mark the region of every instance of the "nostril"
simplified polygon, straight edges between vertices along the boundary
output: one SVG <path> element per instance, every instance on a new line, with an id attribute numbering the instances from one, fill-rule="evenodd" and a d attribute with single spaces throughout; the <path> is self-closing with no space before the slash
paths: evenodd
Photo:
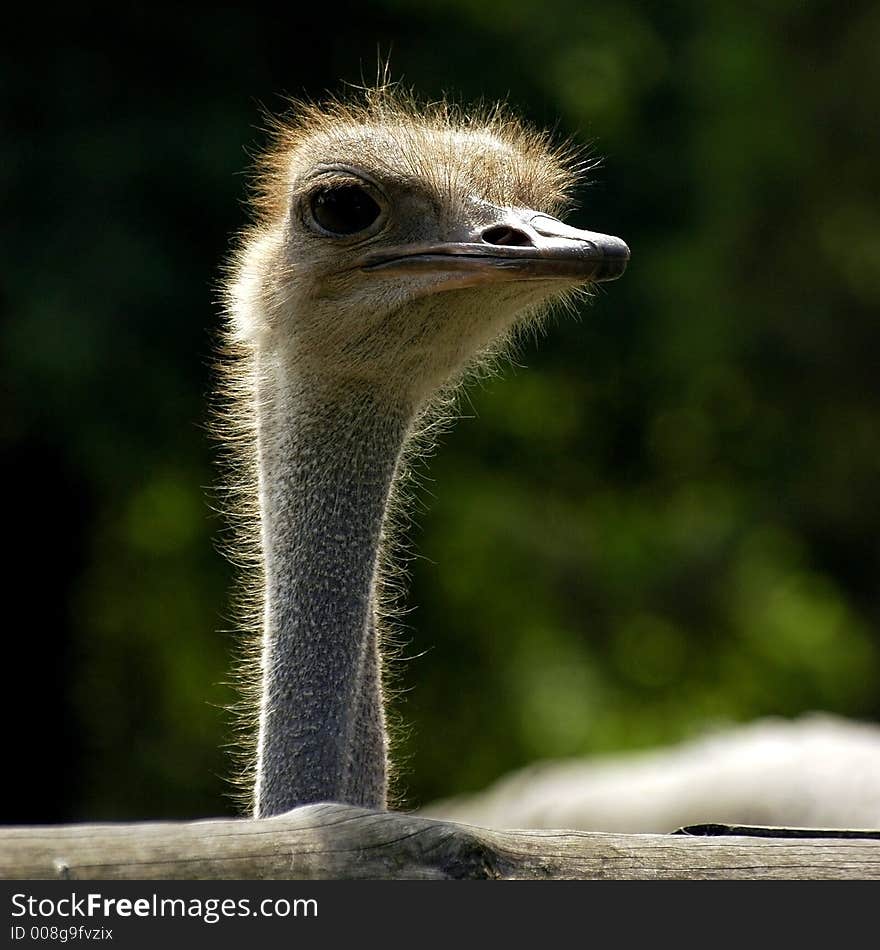
<path id="1" fill-rule="evenodd" d="M 502 225 L 489 228 L 481 235 L 483 241 L 488 244 L 500 246 L 534 246 L 532 240 L 525 232 L 512 227 Z"/>

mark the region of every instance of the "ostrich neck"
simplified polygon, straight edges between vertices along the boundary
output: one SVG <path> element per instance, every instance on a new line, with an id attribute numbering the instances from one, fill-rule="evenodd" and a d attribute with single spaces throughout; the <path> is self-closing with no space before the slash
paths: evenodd
<path id="1" fill-rule="evenodd" d="M 320 375 L 304 376 L 277 354 L 261 355 L 257 363 L 257 438 L 262 549 L 265 568 L 264 626 L 262 648 L 262 697 L 259 728 L 255 809 L 258 818 L 276 814 L 308 802 L 344 801 L 376 808 L 385 808 L 385 735 L 374 611 L 374 598 L 379 547 L 391 486 L 411 418 L 403 406 L 396 408 L 369 388 L 343 384 Z"/>

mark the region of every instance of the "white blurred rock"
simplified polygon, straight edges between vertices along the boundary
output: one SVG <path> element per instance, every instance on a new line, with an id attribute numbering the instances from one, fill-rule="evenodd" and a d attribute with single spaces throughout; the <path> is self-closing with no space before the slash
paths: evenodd
<path id="1" fill-rule="evenodd" d="M 840 828 L 880 828 L 880 725 L 855 722 L 826 714 L 812 713 L 792 721 L 770 718 L 712 733 L 679 745 L 648 752 L 579 760 L 541 762 L 506 776 L 481 793 L 431 803 L 420 814 L 496 828 L 557 828 L 628 833 L 668 832 L 684 825 L 706 822 Z"/>

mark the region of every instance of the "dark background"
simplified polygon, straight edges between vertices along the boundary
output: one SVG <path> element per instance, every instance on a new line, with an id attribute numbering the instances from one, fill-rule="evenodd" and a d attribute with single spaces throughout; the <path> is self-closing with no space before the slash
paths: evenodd
<path id="1" fill-rule="evenodd" d="M 291 4 L 287 14 L 242 8 L 191 14 L 139 5 L 29 12 L 6 24 L 0 68 L 0 253 L 0 447 L 3 477 L 5 770 L 3 822 L 216 815 L 228 811 L 226 683 L 234 638 L 227 599 L 231 572 L 214 547 L 222 526 L 210 505 L 214 451 L 205 432 L 219 269 L 231 235 L 242 223 L 248 153 L 262 144 L 260 106 L 283 109 L 281 94 L 319 96 L 376 75 L 377 58 L 390 53 L 393 74 L 427 97 L 506 98 L 534 123 L 594 145 L 604 161 L 572 222 L 625 237 L 634 252 L 630 269 L 575 320 L 563 316 L 506 376 L 475 388 L 466 414 L 432 459 L 413 536 L 421 557 L 414 561 L 396 709 L 408 728 L 402 748 L 407 804 L 482 786 L 506 770 L 540 757 L 572 756 L 670 741 L 714 724 L 820 708 L 870 720 L 880 717 L 880 425 L 880 122 L 880 7 L 874 2 L 592 2 L 588 0 L 372 0 L 357 5 Z"/>

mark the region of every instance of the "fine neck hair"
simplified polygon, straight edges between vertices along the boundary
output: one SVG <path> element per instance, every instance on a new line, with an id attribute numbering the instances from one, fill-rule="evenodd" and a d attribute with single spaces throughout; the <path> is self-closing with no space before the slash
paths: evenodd
<path id="1" fill-rule="evenodd" d="M 276 814 L 308 801 L 331 800 L 382 808 L 387 796 L 387 745 L 383 698 L 377 587 L 380 549 L 392 485 L 414 416 L 413 407 L 362 381 L 342 381 L 334 377 L 303 376 L 283 354 L 258 354 L 257 454 L 264 577 L 261 707 L 256 769 L 255 808 L 257 816 Z"/>

